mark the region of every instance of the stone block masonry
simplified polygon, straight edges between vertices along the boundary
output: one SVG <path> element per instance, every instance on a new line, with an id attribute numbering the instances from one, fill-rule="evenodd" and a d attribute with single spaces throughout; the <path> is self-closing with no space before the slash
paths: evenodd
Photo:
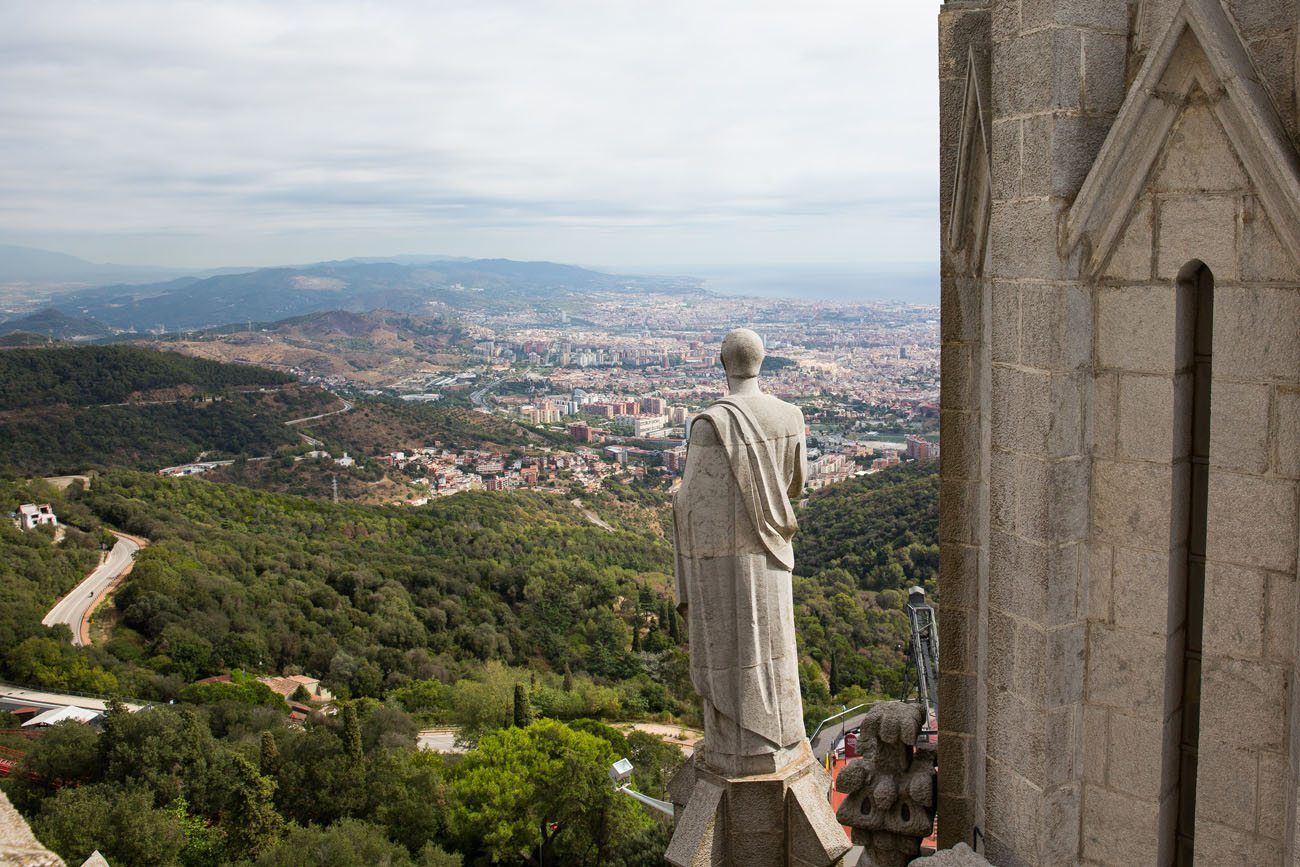
<path id="1" fill-rule="evenodd" d="M 1192 853 L 1198 863 L 1295 864 L 1300 858 L 1300 694 L 1297 688 L 1297 544 L 1300 534 L 1300 160 L 1296 147 L 1296 55 L 1300 10 L 1288 0 L 947 0 L 940 15 L 943 433 L 941 521 L 940 617 L 958 621 L 961 640 L 943 644 L 940 665 L 940 844 L 983 840 L 980 853 L 996 864 L 1165 864 Z"/>

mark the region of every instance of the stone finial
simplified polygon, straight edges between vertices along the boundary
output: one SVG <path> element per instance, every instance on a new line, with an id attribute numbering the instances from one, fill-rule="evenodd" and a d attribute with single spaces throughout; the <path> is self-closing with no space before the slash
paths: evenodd
<path id="1" fill-rule="evenodd" d="M 929 835 L 933 826 L 936 782 L 934 751 L 915 748 L 925 718 L 922 705 L 903 702 L 879 702 L 865 715 L 858 743 L 860 758 L 850 763 L 837 777 L 836 788 L 847 796 L 835 815 L 839 822 L 852 828 L 852 842 L 865 848 L 858 867 L 903 867 L 919 855 L 921 841 Z"/>

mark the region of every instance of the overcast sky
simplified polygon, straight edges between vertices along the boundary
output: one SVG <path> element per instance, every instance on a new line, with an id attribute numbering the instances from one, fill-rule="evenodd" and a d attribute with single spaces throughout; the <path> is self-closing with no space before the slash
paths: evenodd
<path id="1" fill-rule="evenodd" d="M 409 2 L 104 2 L 0 0 L 0 241 L 55 249 L 100 261 L 192 266 L 255 265 L 406 252 L 533 258 L 612 266 L 660 266 L 672 264 L 933 261 L 937 255 L 936 0 L 636 0 L 493 0 Z"/>

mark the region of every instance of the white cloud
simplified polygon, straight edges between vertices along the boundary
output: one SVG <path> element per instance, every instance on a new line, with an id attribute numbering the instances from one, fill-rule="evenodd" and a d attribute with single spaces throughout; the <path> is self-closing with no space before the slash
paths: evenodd
<path id="1" fill-rule="evenodd" d="M 0 239 L 52 246 L 102 259 L 180 264 L 287 261 L 399 251 L 524 256 L 597 263 L 934 259 L 937 116 L 935 4 L 815 0 L 799 4 L 761 0 L 595 0 L 439 2 L 61 2 L 0 4 Z"/>

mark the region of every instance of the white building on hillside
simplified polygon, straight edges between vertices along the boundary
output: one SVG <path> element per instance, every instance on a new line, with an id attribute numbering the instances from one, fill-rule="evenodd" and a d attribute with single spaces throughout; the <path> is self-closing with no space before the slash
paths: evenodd
<path id="1" fill-rule="evenodd" d="M 49 503 L 43 504 L 21 504 L 18 509 L 18 526 L 24 530 L 34 529 L 38 526 L 48 524 L 54 526 L 58 526 L 58 520 Z"/>

